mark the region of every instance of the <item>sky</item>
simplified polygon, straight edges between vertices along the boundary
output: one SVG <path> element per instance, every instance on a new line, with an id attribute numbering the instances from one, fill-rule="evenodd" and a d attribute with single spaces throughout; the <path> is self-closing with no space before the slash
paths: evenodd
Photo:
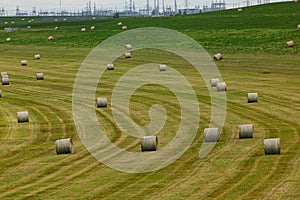
<path id="1" fill-rule="evenodd" d="M 60 5 L 60 0 L 0 0 L 0 8 L 5 8 L 6 10 L 13 11 L 15 10 L 17 5 L 18 5 L 21 11 L 32 11 L 32 7 L 36 7 L 38 12 L 40 9 L 47 10 L 55 10 L 59 11 Z M 97 8 L 115 9 L 116 8 L 120 10 L 124 10 L 125 1 L 129 2 L 131 0 L 91 0 L 92 6 L 95 1 Z M 62 8 L 65 10 L 81 10 L 85 8 L 89 0 L 62 0 Z M 203 4 L 210 4 L 212 0 L 188 0 L 190 7 L 194 7 L 199 4 L 202 9 Z M 233 4 L 242 6 L 247 1 L 243 0 L 225 0 L 229 7 L 233 5 Z M 147 0 L 132 0 L 136 2 L 136 6 L 139 10 L 139 8 L 144 8 L 146 4 Z M 178 7 L 183 9 L 185 0 L 177 0 Z M 166 5 L 171 5 L 173 8 L 174 0 L 164 0 Z M 250 0 L 253 4 L 257 4 L 257 0 Z M 154 0 L 150 0 L 150 5 L 153 5 Z M 159 0 L 161 6 L 163 0 Z M 279 0 L 271 0 L 274 1 L 281 1 Z M 262 2 L 265 0 L 261 0 Z"/>

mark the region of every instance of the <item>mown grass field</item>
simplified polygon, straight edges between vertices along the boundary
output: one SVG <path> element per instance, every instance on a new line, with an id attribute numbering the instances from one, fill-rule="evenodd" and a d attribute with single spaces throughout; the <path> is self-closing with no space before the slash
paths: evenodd
<path id="1" fill-rule="evenodd" d="M 299 3 L 288 2 L 245 8 L 239 13 L 234 10 L 166 18 L 134 18 L 54 21 L 41 18 L 34 18 L 34 22 L 28 24 L 28 17 L 24 22 L 19 18 L 0 18 L 0 29 L 3 30 L 5 21 L 14 21 L 13 27 L 26 27 L 30 25 L 32 29 L 10 33 L 0 32 L 0 71 L 8 71 L 10 78 L 10 86 L 0 86 L 2 93 L 0 103 L 0 199 L 189 199 L 300 199 L 300 193 L 300 121 L 300 34 L 296 27 L 300 22 Z M 205 48 L 211 56 L 218 52 L 224 54 L 224 59 L 216 63 L 227 86 L 227 115 L 220 141 L 205 159 L 199 159 L 198 155 L 203 139 L 203 129 L 209 126 L 211 111 L 210 97 L 204 81 L 186 61 L 174 55 L 149 49 L 134 51 L 132 59 L 119 58 L 114 65 L 123 67 L 111 72 L 105 72 L 95 96 L 105 96 L 109 98 L 116 83 L 125 72 L 137 65 L 150 62 L 163 62 L 181 72 L 194 87 L 200 105 L 201 115 L 198 133 L 191 146 L 181 158 L 167 167 L 155 172 L 139 174 L 131 174 L 114 170 L 99 162 L 86 150 L 77 134 L 72 116 L 72 91 L 76 74 L 81 64 L 90 51 L 102 41 L 121 32 L 116 23 L 121 20 L 130 29 L 141 27 L 161 27 L 173 29 L 190 36 Z M 141 88 L 134 93 L 130 103 L 131 112 L 134 120 L 141 125 L 149 123 L 148 111 L 150 106 L 158 102 L 167 109 L 168 119 L 166 125 L 159 135 L 159 148 L 167 144 L 172 138 L 178 127 L 180 111 L 176 98 L 167 88 L 149 85 Z M 140 151 L 140 140 L 126 135 L 119 130 L 109 108 L 96 110 L 99 122 L 112 142 L 129 151 Z M 263 138 L 281 137 L 281 155 L 264 156 Z M 55 140 L 70 137 L 74 141 L 73 155 L 55 155 Z M 254 139 L 238 140 L 238 124 L 254 123 Z M 30 123 L 17 124 L 16 112 L 28 110 L 30 114 Z M 246 92 L 259 92 L 259 103 L 247 105 Z M 44 72 L 45 81 L 35 81 L 36 72 Z M 79 32 L 82 27 L 88 27 L 96 25 L 96 31 Z M 284 43 L 289 40 L 294 40 L 295 44 L 294 48 L 287 48 Z M 21 67 L 20 62 L 23 58 L 28 60 L 28 67 Z M 41 53 L 41 60 L 34 60 L 33 55 Z M 55 37 L 54 41 L 47 41 L 49 34 Z M 9 43 L 4 42 L 7 37 L 13 40 Z M 61 27 L 59 31 L 54 30 L 55 25 Z"/>

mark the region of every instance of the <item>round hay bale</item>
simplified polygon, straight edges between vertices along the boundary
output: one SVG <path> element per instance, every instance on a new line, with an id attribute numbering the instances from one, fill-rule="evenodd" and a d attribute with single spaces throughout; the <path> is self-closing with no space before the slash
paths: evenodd
<path id="1" fill-rule="evenodd" d="M 2 90 L 0 90 L 0 99 L 2 96 Z"/>
<path id="2" fill-rule="evenodd" d="M 34 58 L 38 60 L 40 59 L 40 54 L 36 54 L 35 56 L 34 54 Z"/>
<path id="3" fill-rule="evenodd" d="M 297 25 L 297 30 L 300 30 L 300 24 Z"/>
<path id="4" fill-rule="evenodd" d="M 266 155 L 271 154 L 280 154 L 280 138 L 271 138 L 269 139 L 264 139 L 264 151 Z"/>
<path id="5" fill-rule="evenodd" d="M 95 26 L 91 26 L 90 29 L 91 30 L 95 30 Z"/>
<path id="6" fill-rule="evenodd" d="M 86 32 L 86 28 L 82 28 L 81 31 L 82 32 Z"/>
<path id="7" fill-rule="evenodd" d="M 25 18 L 22 18 L 22 21 L 25 21 Z"/>
<path id="8" fill-rule="evenodd" d="M 11 24 L 14 24 L 16 22 L 12 21 L 11 20 Z"/>
<path id="9" fill-rule="evenodd" d="M 32 27 L 31 26 L 27 26 L 27 29 L 31 29 Z"/>
<path id="10" fill-rule="evenodd" d="M 6 42 L 11 42 L 11 38 L 6 38 Z"/>
<path id="11" fill-rule="evenodd" d="M 216 87 L 217 89 L 217 91 L 227 91 L 227 87 L 225 82 L 221 82 L 217 83 Z"/>
<path id="12" fill-rule="evenodd" d="M 240 139 L 247 138 L 253 138 L 253 133 L 254 131 L 253 124 L 246 124 L 244 125 L 239 125 L 239 137 Z"/>
<path id="13" fill-rule="evenodd" d="M 92 17 L 93 20 L 96 20 L 96 17 Z"/>
<path id="14" fill-rule="evenodd" d="M 3 78 L 2 76 L 2 85 L 9 85 L 9 78 Z"/>
<path id="15" fill-rule="evenodd" d="M 287 42 L 286 41 L 286 46 L 289 47 L 293 47 L 295 45 L 293 41 L 292 40 Z"/>
<path id="16" fill-rule="evenodd" d="M 114 64 L 107 64 L 107 70 L 114 70 Z"/>
<path id="17" fill-rule="evenodd" d="M 71 154 L 72 152 L 72 139 L 70 138 L 66 138 L 68 139 L 64 139 L 56 140 L 55 144 L 56 146 L 56 153 L 59 154 Z"/>
<path id="18" fill-rule="evenodd" d="M 8 73 L 6 72 L 2 72 L 0 73 L 1 75 L 2 78 L 4 75 L 8 75 Z"/>
<path id="19" fill-rule="evenodd" d="M 97 105 L 98 109 L 100 107 L 107 107 L 107 98 L 97 98 Z"/>
<path id="20" fill-rule="evenodd" d="M 219 128 L 205 128 L 204 131 L 204 141 L 207 142 L 218 142 L 220 138 L 220 133 Z"/>
<path id="21" fill-rule="evenodd" d="M 238 12 L 242 12 L 242 8 L 238 8 L 237 11 Z"/>
<path id="22" fill-rule="evenodd" d="M 122 30 L 127 30 L 127 26 L 122 26 Z"/>
<path id="23" fill-rule="evenodd" d="M 248 102 L 249 103 L 253 103 L 258 102 L 258 93 L 249 93 L 247 94 Z"/>
<path id="24" fill-rule="evenodd" d="M 159 71 L 166 71 L 167 67 L 166 65 L 162 64 L 163 65 L 159 65 Z"/>
<path id="25" fill-rule="evenodd" d="M 42 73 L 36 73 L 36 79 L 39 80 L 44 80 L 44 74 Z"/>
<path id="26" fill-rule="evenodd" d="M 117 24 L 118 26 L 122 26 L 122 22 L 118 22 Z"/>
<path id="27" fill-rule="evenodd" d="M 9 24 L 7 23 L 9 22 L 4 22 L 5 25 Z"/>
<path id="28" fill-rule="evenodd" d="M 54 40 L 54 37 L 53 36 L 49 36 L 48 39 L 49 40 Z"/>
<path id="29" fill-rule="evenodd" d="M 126 52 L 128 53 L 125 53 L 125 58 L 131 58 L 132 56 L 130 52 Z"/>
<path id="30" fill-rule="evenodd" d="M 55 22 L 58 22 L 58 19 L 54 19 Z"/>
<path id="31" fill-rule="evenodd" d="M 125 48 L 127 51 L 131 51 L 132 49 L 132 45 L 131 44 L 127 44 L 126 43 Z"/>
<path id="32" fill-rule="evenodd" d="M 21 60 L 21 66 L 27 66 L 27 60 Z"/>
<path id="33" fill-rule="evenodd" d="M 59 30 L 61 28 L 57 26 L 56 25 L 55 30 Z"/>
<path id="34" fill-rule="evenodd" d="M 18 122 L 19 123 L 29 122 L 29 115 L 27 111 L 23 111 L 21 112 L 17 112 L 17 116 Z"/>
<path id="35" fill-rule="evenodd" d="M 210 81 L 211 87 L 216 87 L 218 82 L 219 84 L 221 82 L 219 78 L 214 78 L 210 79 Z"/>
<path id="36" fill-rule="evenodd" d="M 67 21 L 67 19 L 65 18 L 63 18 L 63 21 Z"/>
<path id="37" fill-rule="evenodd" d="M 218 53 L 214 55 L 214 59 L 217 60 L 222 60 L 223 58 L 222 54 L 220 53 Z"/>
<path id="38" fill-rule="evenodd" d="M 144 151 L 155 151 L 157 150 L 158 140 L 157 136 L 145 136 L 141 138 L 141 150 Z"/>

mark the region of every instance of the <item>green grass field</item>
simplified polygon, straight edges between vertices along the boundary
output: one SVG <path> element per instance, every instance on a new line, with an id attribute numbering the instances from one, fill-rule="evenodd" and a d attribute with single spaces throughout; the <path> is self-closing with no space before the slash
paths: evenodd
<path id="1" fill-rule="evenodd" d="M 300 49 L 300 32 L 295 28 L 300 21 L 300 3 L 287 2 L 244 8 L 242 12 L 231 10 L 194 15 L 160 18 L 134 18 L 54 21 L 36 17 L 31 24 L 19 18 L 0 18 L 0 71 L 8 71 L 10 79 L 10 86 L 0 86 L 2 93 L 0 100 L 0 199 L 173 199 L 300 199 L 300 193 Z M 203 129 L 209 126 L 211 114 L 211 104 L 208 90 L 203 80 L 185 60 L 169 53 L 147 49 L 134 51 L 131 59 L 120 58 L 114 63 L 123 67 L 112 72 L 105 72 L 95 95 L 110 97 L 115 84 L 123 74 L 134 66 L 150 62 L 164 62 L 182 73 L 195 89 L 200 105 L 201 115 L 198 133 L 191 146 L 180 159 L 165 168 L 151 173 L 133 174 L 116 171 L 99 162 L 86 150 L 77 134 L 72 115 L 72 98 L 73 86 L 78 69 L 91 50 L 107 38 L 121 32 L 116 23 L 121 20 L 130 29 L 142 27 L 162 27 L 176 30 L 189 36 L 201 44 L 211 56 L 220 51 L 225 59 L 215 62 L 228 86 L 227 97 L 227 115 L 220 141 L 205 159 L 199 159 L 198 155 L 203 139 Z M 167 110 L 168 117 L 165 128 L 158 135 L 160 149 L 174 137 L 180 118 L 180 109 L 175 96 L 166 88 L 155 85 L 147 85 L 137 90 L 131 99 L 130 110 L 134 120 L 141 125 L 149 123 L 148 111 L 150 106 L 158 102 Z M 135 152 L 140 152 L 140 140 L 126 135 L 118 129 L 109 107 L 105 109 L 97 109 L 98 120 L 110 140 L 123 149 Z M 281 137 L 281 155 L 264 155 L 263 138 Z M 73 153 L 68 155 L 55 155 L 55 140 L 69 137 L 73 139 Z M 238 124 L 254 123 L 254 138 L 242 140 L 238 139 Z M 14 21 L 13 27 L 26 27 L 30 25 L 32 29 L 9 33 L 3 31 L 5 21 Z M 29 123 L 17 124 L 16 112 L 25 110 L 30 111 Z M 246 92 L 259 92 L 259 103 L 247 105 Z M 45 81 L 36 81 L 35 76 L 36 72 L 44 72 Z M 88 27 L 96 25 L 96 31 L 79 32 L 82 27 Z M 295 46 L 288 49 L 284 43 L 293 39 Z M 28 60 L 28 67 L 21 67 L 20 62 L 23 58 Z M 41 53 L 41 60 L 34 60 L 33 55 Z M 55 41 L 47 41 L 49 35 L 54 35 Z M 4 42 L 7 37 L 13 40 L 9 43 Z M 55 25 L 61 27 L 59 31 L 54 30 Z"/>

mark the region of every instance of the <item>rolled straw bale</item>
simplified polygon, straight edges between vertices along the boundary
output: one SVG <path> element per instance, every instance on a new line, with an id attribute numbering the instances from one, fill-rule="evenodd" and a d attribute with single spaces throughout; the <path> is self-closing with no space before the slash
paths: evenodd
<path id="1" fill-rule="evenodd" d="M 6 42 L 10 42 L 11 40 L 11 38 L 6 38 Z"/>
<path id="2" fill-rule="evenodd" d="M 67 21 L 67 19 L 65 18 L 63 18 L 63 21 Z"/>
<path id="3" fill-rule="evenodd" d="M 166 65 L 162 64 L 163 65 L 159 65 L 159 71 L 166 71 L 167 67 Z"/>
<path id="4" fill-rule="evenodd" d="M 258 101 L 258 93 L 249 93 L 247 94 L 248 102 L 249 103 L 259 102 Z"/>
<path id="5" fill-rule="evenodd" d="M 2 78 L 2 85 L 9 85 L 9 78 Z"/>
<path id="6" fill-rule="evenodd" d="M 44 80 L 44 74 L 42 73 L 36 73 L 36 79 L 39 80 Z"/>
<path id="7" fill-rule="evenodd" d="M 266 155 L 269 154 L 280 154 L 280 138 L 271 138 L 269 139 L 264 139 L 264 151 Z"/>
<path id="8" fill-rule="evenodd" d="M 0 99 L 2 96 L 2 90 L 0 90 Z"/>
<path id="9" fill-rule="evenodd" d="M 242 10 L 242 8 L 238 8 L 237 11 L 237 12 L 241 12 Z"/>
<path id="10" fill-rule="evenodd" d="M 34 54 L 34 58 L 39 60 L 40 58 L 40 54 L 36 54 L 35 56 Z"/>
<path id="11" fill-rule="evenodd" d="M 207 142 L 218 142 L 220 138 L 220 133 L 219 128 L 205 128 L 204 131 L 204 141 Z"/>
<path id="12" fill-rule="evenodd" d="M 32 27 L 31 26 L 27 26 L 27 29 L 31 29 Z"/>
<path id="13" fill-rule="evenodd" d="M 217 91 L 227 91 L 227 87 L 225 82 L 221 82 L 217 83 L 216 87 L 217 89 Z"/>
<path id="14" fill-rule="evenodd" d="M 214 78 L 210 79 L 211 88 L 212 87 L 216 87 L 217 85 L 217 83 L 221 82 L 219 78 Z"/>
<path id="15" fill-rule="evenodd" d="M 158 140 L 157 136 L 145 136 L 141 138 L 141 150 L 144 151 L 155 151 L 157 150 Z"/>
<path id="16" fill-rule="evenodd" d="M 54 37 L 53 36 L 49 36 L 48 39 L 49 40 L 54 40 Z"/>
<path id="17" fill-rule="evenodd" d="M 240 139 L 245 138 L 253 138 L 253 130 L 254 132 L 253 124 L 246 124 L 244 125 L 239 125 L 239 137 Z"/>
<path id="18" fill-rule="evenodd" d="M 28 23 L 31 23 L 33 21 L 29 20 L 28 19 Z"/>
<path id="19" fill-rule="evenodd" d="M 107 107 L 107 98 L 97 98 L 97 105 L 98 109 L 100 107 Z"/>
<path id="20" fill-rule="evenodd" d="M 64 139 L 56 140 L 55 144 L 56 146 L 56 153 L 59 154 L 71 154 L 72 152 L 72 139 L 70 138 L 66 138 L 68 139 Z"/>
<path id="21" fill-rule="evenodd" d="M 127 44 L 126 43 L 125 48 L 127 51 L 131 51 L 132 49 L 132 45 L 131 44 Z"/>
<path id="22" fill-rule="evenodd" d="M 92 17 L 93 20 L 97 19 L 95 18 L 97 17 Z"/>
<path id="23" fill-rule="evenodd" d="M 127 26 L 122 26 L 122 30 L 127 30 Z"/>
<path id="24" fill-rule="evenodd" d="M 130 52 L 126 52 L 128 53 L 125 53 L 125 58 L 131 58 L 132 56 Z"/>
<path id="25" fill-rule="evenodd" d="M 14 24 L 16 22 L 12 21 L 11 20 L 11 24 Z"/>
<path id="26" fill-rule="evenodd" d="M 57 20 L 59 19 L 54 19 L 55 22 L 59 21 Z"/>
<path id="27" fill-rule="evenodd" d="M 27 60 L 21 60 L 21 66 L 27 66 Z"/>
<path id="28" fill-rule="evenodd" d="M 223 57 L 221 53 L 218 53 L 214 55 L 214 59 L 216 60 L 220 60 L 224 58 Z"/>
<path id="29" fill-rule="evenodd" d="M 300 24 L 297 25 L 297 30 L 300 30 Z"/>
<path id="30" fill-rule="evenodd" d="M 25 18 L 22 18 L 22 21 L 25 21 Z"/>
<path id="31" fill-rule="evenodd" d="M 61 28 L 57 26 L 56 25 L 55 30 L 59 30 Z"/>
<path id="32" fill-rule="evenodd" d="M 7 21 L 3 23 L 6 25 L 9 23 Z"/>
<path id="33" fill-rule="evenodd" d="M 82 28 L 81 31 L 82 32 L 86 32 L 86 28 Z"/>
<path id="34" fill-rule="evenodd" d="M 23 111 L 21 112 L 17 112 L 17 115 L 18 123 L 29 122 L 29 115 L 27 111 Z"/>
<path id="35" fill-rule="evenodd" d="M 114 70 L 114 64 L 107 64 L 107 70 Z"/>
<path id="36" fill-rule="evenodd" d="M 122 22 L 118 22 L 117 24 L 118 26 L 122 26 Z"/>
<path id="37" fill-rule="evenodd" d="M 91 30 L 95 30 L 95 26 L 91 26 L 90 29 Z"/>
<path id="38" fill-rule="evenodd" d="M 293 47 L 294 46 L 294 42 L 292 40 L 287 42 L 286 41 L 286 46 L 289 47 Z"/>

